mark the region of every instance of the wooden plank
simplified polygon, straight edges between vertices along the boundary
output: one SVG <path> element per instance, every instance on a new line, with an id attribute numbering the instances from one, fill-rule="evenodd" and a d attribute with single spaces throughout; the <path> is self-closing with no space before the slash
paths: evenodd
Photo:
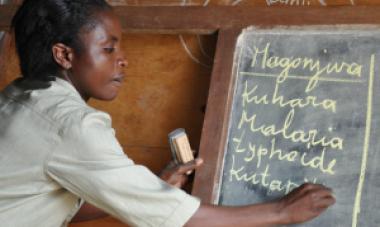
<path id="1" fill-rule="evenodd" d="M 213 203 L 218 186 L 221 171 L 220 170 L 222 163 L 223 156 L 228 127 L 228 121 L 233 93 L 233 58 L 236 40 L 240 30 L 238 29 L 230 29 L 228 30 L 220 30 L 217 43 L 217 47 L 209 92 L 208 101 L 204 123 L 202 131 L 202 135 L 199 153 L 199 157 L 203 158 L 205 161 L 204 165 L 196 171 L 192 194 L 200 198 L 204 203 Z"/>
<path id="2" fill-rule="evenodd" d="M 319 6 L 323 7 L 328 6 L 351 5 L 379 5 L 380 3 L 378 0 L 290 0 L 253 0 L 247 1 L 225 0 L 209 0 L 208 2 L 204 0 L 193 0 L 184 2 L 183 0 L 123 0 L 105 0 L 110 4 L 114 6 L 174 6 L 199 6 L 222 5 L 227 5 L 232 6 L 236 5 L 253 6 L 285 6 L 300 7 Z M 12 4 L 21 4 L 22 0 L 7 0 Z"/>
<path id="3" fill-rule="evenodd" d="M 116 7 L 116 10 L 120 16 L 124 27 L 127 31 L 164 32 L 179 33 L 183 32 L 205 34 L 211 33 L 219 29 L 239 28 L 246 27 L 250 25 L 263 26 L 288 25 L 296 25 L 311 24 L 315 25 L 322 24 L 376 24 L 380 23 L 379 6 L 360 6 L 354 7 L 348 6 L 320 8 L 322 7 L 295 8 L 273 7 L 241 7 L 219 6 L 201 7 L 195 6 L 193 7 L 136 7 L 135 9 L 131 7 Z"/>
<path id="4" fill-rule="evenodd" d="M 209 34 L 219 29 L 240 28 L 252 25 L 261 26 L 265 27 L 279 25 L 302 25 L 307 24 L 311 25 L 328 24 L 380 24 L 380 6 L 363 6 L 315 7 L 247 7 L 213 6 L 206 7 L 196 6 L 192 6 L 186 7 L 172 6 L 135 7 L 129 6 L 114 7 L 117 14 L 120 15 L 122 24 L 125 32 L 166 33 L 166 34 L 181 33 L 186 33 Z M 0 30 L 9 29 L 11 18 L 17 7 L 13 5 L 4 5 L 0 7 Z"/>
<path id="5" fill-rule="evenodd" d="M 113 227 L 127 227 L 130 225 L 125 224 L 113 217 L 110 216 L 108 217 L 97 219 L 91 220 L 82 222 L 72 223 L 69 224 L 69 227 L 102 227 L 106 226 Z"/>
<path id="6" fill-rule="evenodd" d="M 18 7 L 17 5 L 0 5 L 0 31 L 3 30 L 10 30 L 11 20 L 16 11 Z"/>
<path id="7" fill-rule="evenodd" d="M 0 70 L 1 74 L 0 75 L 0 84 L 5 83 L 6 79 L 6 75 L 5 71 L 6 65 L 5 66 L 7 59 L 8 61 L 10 57 L 11 45 L 11 35 L 7 32 L 5 32 L 0 35 Z"/>
<path id="8" fill-rule="evenodd" d="M 352 5 L 379 5 L 380 3 L 378 0 L 251 0 L 247 1 L 227 0 L 193 0 L 189 1 L 179 0 L 118 0 L 107 0 L 108 3 L 115 6 L 125 5 L 132 6 L 194 6 L 227 5 L 232 6 L 236 5 L 243 6 L 280 6 L 303 7 L 317 6 L 324 7 L 329 6 Z M 19 4 L 23 0 L 10 0 L 14 3 Z"/>
<path id="9" fill-rule="evenodd" d="M 210 34 L 216 31 L 218 27 L 214 25 L 215 21 L 210 18 L 215 18 L 212 16 L 213 9 L 205 10 L 205 7 L 181 7 L 175 6 L 169 7 L 165 6 L 141 7 L 125 7 L 114 7 L 118 15 L 120 15 L 121 21 L 125 32 L 144 32 L 153 33 L 176 34 L 186 33 L 201 34 Z"/>

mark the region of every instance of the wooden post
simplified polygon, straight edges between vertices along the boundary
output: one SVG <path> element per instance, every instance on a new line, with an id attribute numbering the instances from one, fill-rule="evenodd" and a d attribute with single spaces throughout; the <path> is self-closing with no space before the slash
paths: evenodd
<path id="1" fill-rule="evenodd" d="M 202 131 L 202 138 L 200 146 L 200 157 L 207 161 L 202 165 L 196 173 L 192 194 L 200 198 L 205 203 L 214 203 L 217 197 L 216 193 L 219 185 L 221 171 L 220 171 L 222 163 L 226 138 L 228 129 L 228 121 L 233 93 L 233 62 L 236 40 L 241 30 L 238 29 L 219 30 L 215 59 L 209 92 L 209 95 L 204 123 Z"/>
<path id="2" fill-rule="evenodd" d="M 7 33 L 9 32 L 2 31 L 1 33 L 0 31 L 0 82 L 4 80 L 5 74 L 5 66 L 6 62 L 10 55 L 11 45 L 11 34 Z"/>

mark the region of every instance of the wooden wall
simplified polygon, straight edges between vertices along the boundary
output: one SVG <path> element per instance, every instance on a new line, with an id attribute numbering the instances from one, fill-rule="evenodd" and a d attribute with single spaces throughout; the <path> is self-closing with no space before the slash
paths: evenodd
<path id="1" fill-rule="evenodd" d="M 118 139 L 127 154 L 136 162 L 147 166 L 157 174 L 171 159 L 166 135 L 172 130 L 180 127 L 185 128 L 189 135 L 192 147 L 198 149 L 203 119 L 216 42 L 216 35 L 203 36 L 187 35 L 125 34 L 122 42 L 129 64 L 125 83 L 117 99 L 111 102 L 90 101 L 90 105 L 111 114 Z M 155 5 L 197 5 L 268 6 L 302 7 L 315 6 L 321 7 L 343 5 L 371 5 L 380 4 L 377 0 L 112 0 L 111 4 L 118 5 L 150 6 Z M 20 74 L 17 57 L 11 35 L 0 36 L 0 90 Z M 126 226 L 111 217 L 99 220 L 70 225 L 71 227 Z M 22 1 L 16 0 L 15 4 Z"/>
<path id="2" fill-rule="evenodd" d="M 172 130 L 179 127 L 185 128 L 189 135 L 192 144 L 195 149 L 198 147 L 203 118 L 204 107 L 205 107 L 211 67 L 211 60 L 202 60 L 206 66 L 201 65 L 190 59 L 183 49 L 177 35 L 152 35 L 136 34 L 134 35 L 124 35 L 123 47 L 129 63 L 126 73 L 126 80 L 117 98 L 113 102 L 90 101 L 90 105 L 107 112 L 111 114 L 118 139 L 128 155 L 138 163 L 148 165 L 154 172 L 158 172 L 170 159 L 170 152 L 168 146 L 167 134 Z M 14 50 L 14 43 L 7 34 L 3 41 L 5 47 L 1 48 L 0 68 L 2 68 L 0 78 L 0 89 L 20 75 L 17 57 Z M 198 41 L 196 37 L 183 35 L 187 47 L 200 59 L 204 58 L 198 55 Z M 213 52 L 211 43 L 209 51 L 211 56 Z M 205 37 L 213 41 L 213 37 Z"/>
<path id="3" fill-rule="evenodd" d="M 348 5 L 376 5 L 380 3 L 376 0 L 109 0 L 110 3 L 116 5 L 132 5 L 137 6 L 148 5 L 152 6 L 157 5 L 184 5 L 188 6 L 195 5 L 226 5 L 237 6 L 235 5 L 244 6 L 325 6 Z"/>

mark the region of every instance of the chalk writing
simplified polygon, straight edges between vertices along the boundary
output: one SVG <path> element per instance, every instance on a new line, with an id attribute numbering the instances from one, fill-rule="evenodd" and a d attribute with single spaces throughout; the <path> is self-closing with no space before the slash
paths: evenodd
<path id="1" fill-rule="evenodd" d="M 300 98 L 296 98 L 288 100 L 285 100 L 284 96 L 278 94 L 279 83 L 280 82 L 276 81 L 271 98 L 266 94 L 259 97 L 259 96 L 254 93 L 258 89 L 258 85 L 256 85 L 250 89 L 248 88 L 248 84 L 246 80 L 245 84 L 244 91 L 242 95 L 243 103 L 243 107 L 252 102 L 255 104 L 269 104 L 278 105 L 282 107 L 290 106 L 290 107 L 294 108 L 296 107 L 303 108 L 307 106 L 318 107 L 328 110 L 335 113 L 336 111 L 336 101 L 331 99 L 326 99 L 319 101 L 317 96 L 309 96 Z"/>
<path id="2" fill-rule="evenodd" d="M 299 161 L 300 166 L 309 167 L 315 169 L 319 169 L 323 173 L 334 175 L 335 171 L 336 159 L 333 159 L 329 161 L 325 161 L 325 156 L 326 148 L 323 148 L 321 153 L 315 154 L 311 152 L 307 152 L 301 153 L 298 150 L 284 151 L 276 147 L 276 138 L 273 138 L 270 143 L 270 149 L 261 144 L 255 144 L 251 142 L 248 142 L 248 149 L 238 149 L 234 151 L 237 153 L 244 153 L 246 155 L 243 160 L 246 162 L 252 162 L 256 160 L 256 167 L 259 168 L 261 167 L 262 158 L 266 157 L 270 160 L 275 159 L 282 161 L 294 162 Z M 238 148 L 242 142 L 242 138 L 234 138 L 233 141 L 238 144 Z M 325 163 L 328 162 L 328 164 Z"/>
<path id="3" fill-rule="evenodd" d="M 367 160 L 369 149 L 369 142 L 371 130 L 372 111 L 372 107 L 373 85 L 374 76 L 375 56 L 373 53 L 371 56 L 370 63 L 369 82 L 367 108 L 366 122 L 365 137 L 361 166 L 360 171 L 360 175 L 356 194 L 355 198 L 355 202 L 353 210 L 353 216 L 352 225 L 353 227 L 357 226 L 358 216 L 360 212 L 361 208 L 361 198 L 363 190 L 364 183 L 367 165 Z"/>
<path id="4" fill-rule="evenodd" d="M 266 0 L 268 6 L 276 4 L 279 4 L 293 6 L 307 6 L 311 5 L 311 1 L 309 0 Z"/>
<path id="5" fill-rule="evenodd" d="M 249 128 L 252 133 L 258 132 L 267 137 L 271 136 L 282 135 L 283 138 L 288 139 L 292 142 L 299 142 L 306 143 L 308 148 L 315 146 L 320 145 L 324 147 L 330 147 L 336 149 L 343 150 L 343 139 L 339 137 L 326 138 L 326 136 L 320 136 L 317 129 L 313 129 L 306 131 L 300 129 L 292 131 L 288 129 L 291 127 L 294 120 L 294 116 L 295 110 L 291 109 L 288 113 L 283 123 L 279 128 L 274 124 L 258 124 L 256 120 L 258 115 L 254 114 L 250 117 L 247 117 L 247 113 L 244 109 L 243 111 L 238 125 L 238 129 L 241 129 L 245 124 L 249 124 Z"/>
<path id="6" fill-rule="evenodd" d="M 236 88 L 232 104 L 230 128 L 228 134 L 228 142 L 223 173 L 221 204 L 234 205 L 234 198 L 255 202 L 271 201 L 284 195 L 305 182 L 323 183 L 336 190 L 338 195 L 336 208 L 332 208 L 332 212 L 306 226 L 330 226 L 325 223 L 335 223 L 336 214 L 342 217 L 353 217 L 349 220 L 340 220 L 339 224 L 352 227 L 367 226 L 368 219 L 360 218 L 363 212 L 369 212 L 370 208 L 363 209 L 363 201 L 372 201 L 365 193 L 369 192 L 367 180 L 372 181 L 374 176 L 368 173 L 368 166 L 372 172 L 375 161 L 368 158 L 376 151 L 370 151 L 376 146 L 371 138 L 377 138 L 372 131 L 373 122 L 380 122 L 377 116 L 380 112 L 373 109 L 373 103 L 380 103 L 373 99 L 375 87 L 380 87 L 380 80 L 376 76 L 380 71 L 375 63 L 380 51 L 369 43 L 378 43 L 379 38 L 374 41 L 370 38 L 362 40 L 356 38 L 357 32 L 345 33 L 344 38 L 334 33 L 322 36 L 314 30 L 310 34 L 306 32 L 286 31 L 283 37 L 278 32 L 262 35 L 259 30 L 248 34 L 244 39 L 239 40 L 236 71 Z M 377 224 L 380 219 L 375 217 Z"/>
<path id="7" fill-rule="evenodd" d="M 310 78 L 305 90 L 306 92 L 310 92 L 312 90 L 317 86 L 319 79 L 323 74 L 327 75 L 333 73 L 339 73 L 344 72 L 348 75 L 357 77 L 361 77 L 362 65 L 355 62 L 349 63 L 343 61 L 339 62 L 327 63 L 326 65 L 322 65 L 319 59 L 315 59 L 307 57 L 289 57 L 269 56 L 270 47 L 270 43 L 266 43 L 265 47 L 264 49 L 260 49 L 256 46 L 253 47 L 254 50 L 252 58 L 251 67 L 256 67 L 256 64 L 261 65 L 261 69 L 265 69 L 267 68 L 272 69 L 277 68 L 281 68 L 282 70 L 277 79 L 277 82 L 280 83 L 284 82 L 287 78 L 291 69 L 301 68 L 309 72 L 314 73 Z M 257 60 L 261 58 L 261 61 Z"/>
<path id="8" fill-rule="evenodd" d="M 232 166 L 229 172 L 230 176 L 229 180 L 232 181 L 239 181 L 237 182 L 243 181 L 248 182 L 254 185 L 260 185 L 267 188 L 271 191 L 276 191 L 281 192 L 285 194 L 289 193 L 291 190 L 301 185 L 288 179 L 288 180 L 284 181 L 277 179 L 268 180 L 271 176 L 270 171 L 270 166 L 267 164 L 262 172 L 257 172 L 247 173 L 244 166 L 235 166 L 235 157 L 233 154 L 232 159 Z M 304 182 L 310 182 L 317 183 L 317 179 L 315 178 L 311 181 L 304 177 Z"/>
<path id="9" fill-rule="evenodd" d="M 327 4 L 326 0 L 266 0 L 266 2 L 268 6 L 277 5 L 296 6 L 324 6 L 333 5 L 331 4 Z M 341 2 L 341 4 L 344 3 L 348 5 L 355 5 L 355 1 L 353 0 L 348 0 L 345 2 Z"/>

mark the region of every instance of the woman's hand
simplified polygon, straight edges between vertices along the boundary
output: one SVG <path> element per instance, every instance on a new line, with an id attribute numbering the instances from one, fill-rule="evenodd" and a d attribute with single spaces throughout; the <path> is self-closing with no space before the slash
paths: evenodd
<path id="1" fill-rule="evenodd" d="M 293 191 L 278 201 L 244 206 L 219 206 L 202 204 L 193 216 L 189 220 L 185 226 L 190 227 L 206 226 L 211 227 L 229 227 L 233 226 L 246 227 L 259 226 L 264 227 L 301 223 L 309 220 L 319 215 L 335 202 L 333 195 L 331 190 L 321 185 L 311 184 L 305 184 L 293 190 Z"/>
<path id="2" fill-rule="evenodd" d="M 161 173 L 159 176 L 162 180 L 166 181 L 169 184 L 175 187 L 181 188 L 187 182 L 188 176 L 189 175 L 197 168 L 202 165 L 203 161 L 202 159 L 198 158 L 194 160 L 185 164 L 176 165 L 174 162 L 170 163 Z"/>
<path id="3" fill-rule="evenodd" d="M 301 223 L 311 219 L 319 215 L 330 206 L 335 203 L 335 199 L 331 190 L 332 189 L 327 188 L 322 185 L 306 183 L 299 187 L 294 190 L 284 197 L 278 202 L 280 206 L 280 212 L 286 217 L 285 220 L 288 220 L 283 224 Z"/>

